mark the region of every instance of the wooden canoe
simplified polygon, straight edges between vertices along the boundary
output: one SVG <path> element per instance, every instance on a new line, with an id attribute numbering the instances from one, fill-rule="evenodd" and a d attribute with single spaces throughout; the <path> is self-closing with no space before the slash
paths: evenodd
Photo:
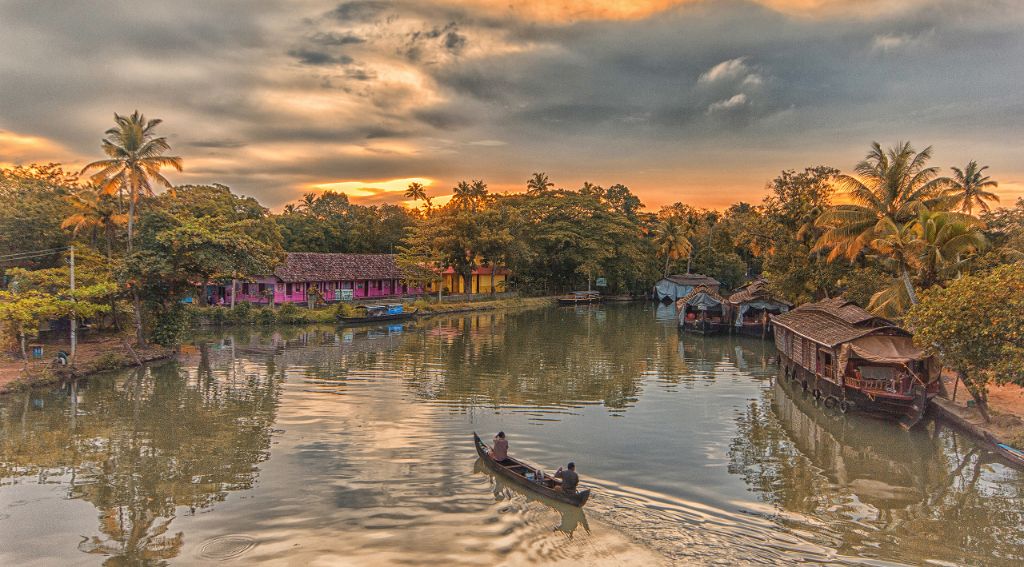
<path id="1" fill-rule="evenodd" d="M 1024 451 L 1021 450 L 1002 443 L 990 434 L 986 432 L 985 436 L 989 442 L 993 445 L 993 448 L 998 454 L 1011 463 L 1020 468 L 1024 468 Z"/>
<path id="2" fill-rule="evenodd" d="M 384 322 L 406 320 L 413 318 L 416 314 L 417 310 L 394 314 L 387 314 L 375 316 L 357 317 L 338 317 L 339 321 L 344 324 L 358 324 Z"/>
<path id="3" fill-rule="evenodd" d="M 574 494 L 566 494 L 559 489 L 560 481 L 544 473 L 544 482 L 538 482 L 527 478 L 527 473 L 536 473 L 538 468 L 524 463 L 511 457 L 503 464 L 497 462 L 489 454 L 490 448 L 482 442 L 478 435 L 474 432 L 473 436 L 477 453 L 487 467 L 509 481 L 517 485 L 549 498 L 581 508 L 588 500 L 591 492 L 589 489 L 580 491 Z"/>

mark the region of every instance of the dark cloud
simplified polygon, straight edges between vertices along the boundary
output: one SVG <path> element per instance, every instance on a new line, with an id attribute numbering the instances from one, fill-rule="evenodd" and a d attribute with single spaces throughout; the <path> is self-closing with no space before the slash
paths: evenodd
<path id="1" fill-rule="evenodd" d="M 456 130 L 468 126 L 471 122 L 467 114 L 456 109 L 431 108 L 415 110 L 412 114 L 413 118 L 440 130 Z"/>
<path id="2" fill-rule="evenodd" d="M 310 37 L 310 41 L 317 44 L 325 46 L 339 46 L 360 44 L 365 43 L 366 39 L 350 34 L 341 34 L 333 32 L 317 32 Z"/>
<path id="3" fill-rule="evenodd" d="M 376 18 L 392 6 L 387 2 L 372 0 L 354 0 L 356 1 L 347 2 L 340 4 L 331 11 L 330 15 L 336 19 L 347 22 L 352 21 L 369 21 Z"/>
<path id="4" fill-rule="evenodd" d="M 303 48 L 293 49 L 288 51 L 288 55 L 298 60 L 301 64 L 314 66 L 337 65 L 347 65 L 354 62 L 353 58 L 347 55 L 333 55 L 326 52 Z"/>
<path id="5" fill-rule="evenodd" d="M 238 140 L 226 139 L 211 139 L 207 140 L 194 140 L 184 142 L 187 146 L 199 148 L 222 149 L 229 149 L 240 148 L 246 146 L 246 143 Z"/>

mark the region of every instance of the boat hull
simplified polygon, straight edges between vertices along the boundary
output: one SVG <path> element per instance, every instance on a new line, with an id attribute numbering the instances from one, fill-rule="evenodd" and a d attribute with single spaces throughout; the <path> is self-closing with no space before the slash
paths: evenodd
<path id="1" fill-rule="evenodd" d="M 931 395 L 925 394 L 916 396 L 895 394 L 867 393 L 856 388 L 840 385 L 824 378 L 815 375 L 792 360 L 784 354 L 779 353 L 779 361 L 781 368 L 781 379 L 794 382 L 794 386 L 813 393 L 819 398 L 825 401 L 826 405 L 838 407 L 844 411 L 851 410 L 868 415 L 897 419 L 904 428 L 909 429 L 919 422 L 924 415 Z"/>
<path id="2" fill-rule="evenodd" d="M 688 321 L 680 324 L 680 329 L 689 333 L 703 335 L 714 335 L 724 333 L 727 326 L 723 324 L 705 321 Z"/>
<path id="3" fill-rule="evenodd" d="M 986 432 L 985 437 L 992 445 L 992 449 L 1006 461 L 1017 468 L 1024 469 L 1024 452 L 1004 444 L 991 435 Z"/>
<path id="4" fill-rule="evenodd" d="M 476 433 L 473 433 L 474 442 L 477 453 L 486 467 L 506 480 L 531 491 L 551 499 L 578 507 L 585 505 L 590 495 L 590 489 L 580 491 L 574 494 L 568 494 L 533 481 L 512 471 L 509 467 L 496 462 L 489 454 L 489 449 L 482 441 Z M 513 463 L 524 466 L 521 462 L 509 457 Z"/>
<path id="5" fill-rule="evenodd" d="M 339 317 L 340 323 L 348 325 L 355 324 L 360 324 L 395 321 L 406 320 L 413 318 L 416 314 L 416 310 L 411 312 L 377 316 L 371 317 Z"/>

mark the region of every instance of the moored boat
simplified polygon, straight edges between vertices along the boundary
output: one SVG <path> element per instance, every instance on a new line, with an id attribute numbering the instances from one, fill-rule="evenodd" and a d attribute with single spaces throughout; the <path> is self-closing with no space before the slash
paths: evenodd
<path id="1" fill-rule="evenodd" d="M 576 291 L 558 298 L 558 303 L 561 305 L 576 305 L 598 303 L 601 301 L 601 296 L 599 292 L 595 291 Z"/>
<path id="2" fill-rule="evenodd" d="M 582 507 L 588 500 L 591 492 L 588 488 L 570 495 L 559 490 L 560 481 L 545 473 L 538 467 L 527 464 L 511 457 L 500 463 L 494 460 L 489 453 L 489 448 L 474 431 L 473 437 L 476 450 L 479 456 L 487 467 L 504 478 L 517 485 L 549 498 L 575 506 Z"/>
<path id="3" fill-rule="evenodd" d="M 912 335 L 892 322 L 874 315 L 841 297 L 803 305 L 791 311 L 772 317 L 776 346 L 779 352 L 783 378 L 798 381 L 802 389 L 810 391 L 828 407 L 837 407 L 843 411 L 853 408 L 869 413 L 881 413 L 896 417 L 904 428 L 909 429 L 921 420 L 931 398 L 938 393 L 939 364 L 913 345 Z"/>
<path id="4" fill-rule="evenodd" d="M 1024 468 L 1024 451 L 1003 443 L 990 434 L 986 432 L 985 437 L 992 445 L 996 453 L 1015 466 L 1019 468 Z"/>
<path id="5" fill-rule="evenodd" d="M 794 306 L 782 299 L 772 295 L 768 288 L 767 281 L 762 278 L 758 278 L 736 290 L 727 300 L 730 307 L 732 323 L 732 331 L 741 334 L 763 338 L 770 338 L 773 334 L 773 328 L 771 324 L 771 317 L 788 311 Z"/>
<path id="6" fill-rule="evenodd" d="M 728 308 L 725 301 L 718 293 L 716 288 L 704 286 L 697 286 L 688 294 L 676 301 L 676 306 L 679 326 L 683 331 L 704 335 L 717 334 L 728 330 Z"/>
<path id="7" fill-rule="evenodd" d="M 365 310 L 366 315 L 357 317 L 338 317 L 339 321 L 344 324 L 352 324 L 371 323 L 404 320 L 409 319 L 415 316 L 417 310 L 405 311 L 403 305 L 399 304 L 392 304 L 388 305 L 371 305 L 357 307 Z"/>

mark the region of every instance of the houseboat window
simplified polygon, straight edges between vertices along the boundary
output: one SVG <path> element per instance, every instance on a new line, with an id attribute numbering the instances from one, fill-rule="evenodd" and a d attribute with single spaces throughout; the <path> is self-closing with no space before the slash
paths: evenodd
<path id="1" fill-rule="evenodd" d="M 867 379 L 878 380 L 890 380 L 894 377 L 895 371 L 894 367 L 882 366 L 860 366 L 859 369 L 863 377 Z"/>

